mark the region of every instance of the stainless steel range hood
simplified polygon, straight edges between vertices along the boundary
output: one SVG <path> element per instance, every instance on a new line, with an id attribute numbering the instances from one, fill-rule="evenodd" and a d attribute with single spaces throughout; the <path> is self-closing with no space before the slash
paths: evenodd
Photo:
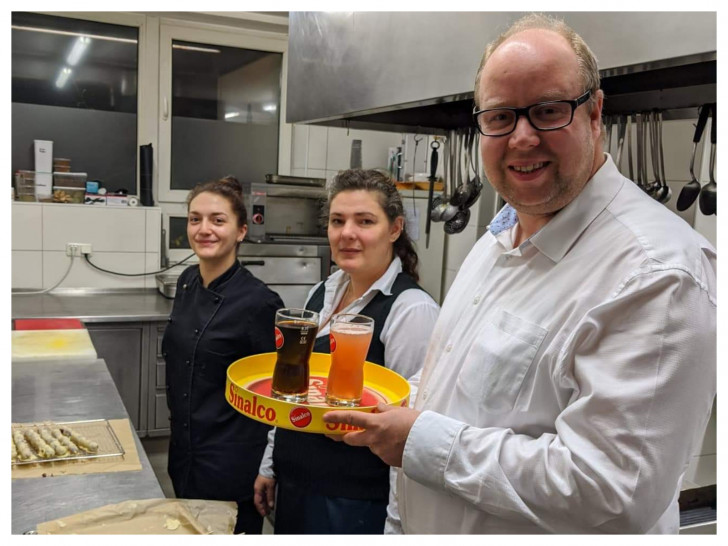
<path id="1" fill-rule="evenodd" d="M 440 132 L 470 123 L 474 77 L 485 46 L 523 12 L 383 12 L 290 12 L 287 122 L 397 131 Z M 658 92 L 662 89 L 698 86 L 691 89 L 690 100 L 696 104 L 707 96 L 715 96 L 716 12 L 554 12 L 583 36 L 598 58 L 607 89 L 610 77 L 618 77 L 608 94 Z M 641 101 L 663 108 L 687 106 L 684 92 L 672 97 L 659 94 Z M 650 76 L 635 85 L 632 75 L 660 69 L 661 82 Z"/>

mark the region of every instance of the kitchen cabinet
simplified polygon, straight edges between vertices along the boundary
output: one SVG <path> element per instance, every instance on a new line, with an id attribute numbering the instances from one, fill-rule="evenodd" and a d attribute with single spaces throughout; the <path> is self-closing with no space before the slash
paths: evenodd
<path id="1" fill-rule="evenodd" d="M 148 360 L 150 364 L 149 369 L 149 386 L 147 396 L 148 412 L 147 435 L 151 437 L 169 435 L 170 431 L 170 413 L 168 409 L 166 395 L 166 364 L 162 355 L 162 340 L 167 322 L 150 323 L 151 342 L 149 346 Z"/>
<path id="2" fill-rule="evenodd" d="M 159 394 L 158 370 L 161 362 L 161 393 L 164 395 L 164 381 L 163 366 L 164 362 L 161 358 L 161 339 L 167 321 L 117 322 L 87 323 L 86 325 L 99 358 L 104 359 L 137 434 L 141 437 L 158 433 L 160 429 L 168 428 L 168 420 L 164 418 L 149 420 L 149 415 L 157 415 L 159 405 L 153 395 Z M 166 411 L 166 402 L 164 396 L 161 400 Z"/>

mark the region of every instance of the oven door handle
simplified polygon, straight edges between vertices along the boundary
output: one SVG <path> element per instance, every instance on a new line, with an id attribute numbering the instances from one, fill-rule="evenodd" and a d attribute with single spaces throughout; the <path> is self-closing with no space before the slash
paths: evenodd
<path id="1" fill-rule="evenodd" d="M 265 261 L 263 260 L 245 260 L 240 263 L 244 266 L 265 266 Z"/>

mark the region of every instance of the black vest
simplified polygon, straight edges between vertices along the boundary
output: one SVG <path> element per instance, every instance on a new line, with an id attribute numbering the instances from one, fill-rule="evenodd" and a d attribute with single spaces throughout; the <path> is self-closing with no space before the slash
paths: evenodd
<path id="1" fill-rule="evenodd" d="M 349 446 L 341 442 L 336 442 L 320 434 L 307 433 L 278 428 L 275 435 L 273 459 L 276 476 L 279 481 L 286 481 L 311 493 L 328 496 L 387 501 L 389 493 L 389 467 L 367 448 Z M 421 289 L 407 273 L 400 273 L 394 282 L 390 296 L 379 292 L 359 314 L 373 318 L 375 323 L 373 336 L 366 360 L 384 366 L 384 346 L 380 340 L 381 332 L 395 299 L 406 289 Z M 325 287 L 322 283 L 307 303 L 306 308 L 318 312 L 323 308 Z M 313 352 L 330 353 L 329 336 L 321 336 L 316 339 Z"/>

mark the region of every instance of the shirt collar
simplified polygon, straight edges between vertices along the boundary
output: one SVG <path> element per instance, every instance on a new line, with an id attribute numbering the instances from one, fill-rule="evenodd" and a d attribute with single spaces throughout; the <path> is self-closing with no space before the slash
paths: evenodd
<path id="1" fill-rule="evenodd" d="M 402 263 L 400 258 L 395 255 L 386 272 L 376 281 L 368 289 L 361 297 L 364 297 L 373 291 L 378 290 L 388 296 L 391 295 L 392 287 L 397 277 L 402 270 Z M 334 293 L 345 284 L 349 282 L 350 276 L 343 271 L 339 270 L 328 278 L 325 282 L 326 292 Z"/>
<path id="2" fill-rule="evenodd" d="M 497 214 L 490 224 L 489 224 L 487 229 L 495 236 L 504 231 L 513 227 L 517 222 L 518 218 L 515 209 L 507 203 Z"/>
<path id="3" fill-rule="evenodd" d="M 236 258 L 234 262 L 230 267 L 230 268 L 223 273 L 218 277 L 211 281 L 207 288 L 207 289 L 212 291 L 219 290 L 223 287 L 242 266 Z M 201 286 L 204 286 L 199 270 L 199 266 L 198 265 L 197 276 L 198 280 Z"/>
<path id="4" fill-rule="evenodd" d="M 588 227 L 604 210 L 615 197 L 627 180 L 621 175 L 609 154 L 605 154 L 606 158 L 604 163 L 587 183 L 578 196 L 552 218 L 546 225 L 530 238 L 530 242 L 542 253 L 555 262 L 559 262 L 566 254 L 575 242 Z"/>

